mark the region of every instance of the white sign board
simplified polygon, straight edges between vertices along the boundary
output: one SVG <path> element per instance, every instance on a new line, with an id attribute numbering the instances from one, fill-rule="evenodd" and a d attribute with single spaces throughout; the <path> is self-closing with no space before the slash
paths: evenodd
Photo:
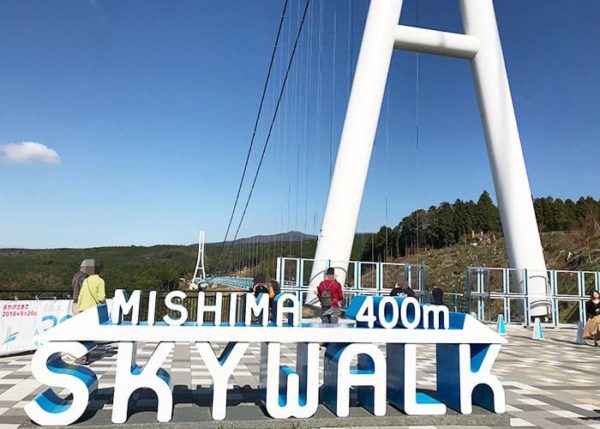
<path id="1" fill-rule="evenodd" d="M 4 355 L 34 350 L 42 344 L 34 338 L 39 334 L 53 327 L 71 317 L 71 300 L 0 300 L 0 355 Z"/>
<path id="2" fill-rule="evenodd" d="M 67 353 L 77 358 L 87 354 L 95 342 L 118 342 L 112 417 L 113 424 L 127 422 L 131 394 L 140 388 L 152 389 L 157 395 L 157 421 L 169 422 L 173 414 L 172 381 L 163 363 L 177 342 L 193 342 L 213 381 L 212 418 L 219 421 L 226 418 L 227 388 L 231 375 L 252 342 L 261 342 L 260 389 L 261 399 L 268 414 L 274 418 L 311 418 L 320 402 L 341 418 L 349 415 L 350 389 L 357 389 L 359 404 L 376 416 L 385 415 L 387 402 L 408 414 L 445 414 L 448 407 L 464 414 L 472 413 L 472 403 L 500 413 L 505 411 L 505 395 L 501 383 L 490 371 L 505 339 L 468 315 L 450 312 L 445 306 L 420 305 L 414 298 L 355 296 L 345 314 L 355 321 L 354 325 L 327 325 L 302 323 L 298 316 L 299 303 L 295 295 L 283 293 L 275 296 L 275 321 L 269 321 L 270 306 L 267 294 L 246 296 L 243 321 L 236 321 L 236 309 L 230 310 L 228 320 L 221 320 L 223 296 L 218 292 L 214 304 L 206 304 L 204 292 L 198 292 L 197 312 L 193 315 L 178 300 L 186 300 L 186 294 L 180 291 L 171 292 L 164 299 L 170 313 L 161 319 L 156 318 L 156 292 L 149 292 L 147 317 L 141 321 L 141 291 L 134 291 L 129 297 L 123 290 L 116 290 L 111 313 L 105 305 L 90 309 L 40 335 L 46 344 L 37 351 L 32 360 L 32 374 L 42 384 L 72 392 L 72 399 L 61 399 L 49 388 L 24 407 L 30 418 L 39 425 L 68 425 L 80 419 L 98 385 L 98 377 L 91 368 L 63 363 L 61 355 Z M 436 344 L 437 390 L 434 396 L 417 389 L 417 344 Z M 281 364 L 280 343 L 297 343 L 297 352 L 295 369 Z M 136 342 L 159 342 L 153 352 L 143 364 L 136 352 Z M 211 342 L 228 342 L 225 350 L 217 355 Z M 319 357 L 319 346 L 327 343 L 322 369 Z M 215 314 L 215 322 L 204 323 L 205 313 Z M 322 370 L 324 383 L 321 391 L 318 381 Z M 386 344 L 386 354 L 382 352 L 377 343 Z"/>

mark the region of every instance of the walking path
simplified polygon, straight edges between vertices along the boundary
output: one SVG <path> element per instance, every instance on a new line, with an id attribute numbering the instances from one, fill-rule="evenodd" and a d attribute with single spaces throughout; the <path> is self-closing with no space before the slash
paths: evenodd
<path id="1" fill-rule="evenodd" d="M 466 427 L 490 428 L 507 427 L 574 428 L 600 428 L 600 380 L 598 355 L 600 348 L 575 345 L 575 330 L 545 330 L 546 340 L 531 340 L 531 330 L 511 325 L 508 330 L 508 344 L 503 347 L 493 371 L 500 379 L 505 387 L 508 407 L 506 415 L 496 415 L 476 408 L 473 415 L 465 416 L 450 412 L 444 416 L 407 416 L 390 407 L 386 417 L 374 417 L 360 407 L 353 407 L 350 418 L 339 419 L 322 406 L 314 418 L 308 420 L 280 422 L 267 417 L 259 406 L 257 386 L 258 382 L 260 345 L 252 344 L 233 376 L 229 388 L 227 418 L 224 422 L 212 422 L 209 414 L 211 399 L 209 374 L 193 344 L 178 343 L 165 363 L 165 368 L 170 372 L 174 388 L 174 420 L 168 427 L 244 428 L 286 426 L 290 427 L 391 427 L 425 427 L 429 428 Z M 23 407 L 38 393 L 44 389 L 30 374 L 31 354 L 0 358 L 0 429 L 34 426 L 25 414 Z M 99 389 L 79 425 L 89 427 L 110 426 L 111 403 L 116 353 L 116 349 L 108 347 L 94 352 L 92 367 L 99 376 Z M 127 426 L 167 426 L 157 424 L 155 418 L 155 395 L 143 391 L 133 396 L 137 402 L 136 413 L 130 417 Z M 435 356 L 433 346 L 421 346 L 418 353 L 418 379 L 420 388 L 435 390 Z M 289 347 L 282 347 L 282 364 L 295 362 L 295 350 Z M 138 348 L 141 361 L 152 352 L 155 344 L 147 343 Z"/>

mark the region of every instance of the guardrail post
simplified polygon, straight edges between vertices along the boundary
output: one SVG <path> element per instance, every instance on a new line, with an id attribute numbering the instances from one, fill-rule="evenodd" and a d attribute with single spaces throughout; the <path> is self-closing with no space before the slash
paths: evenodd
<path id="1" fill-rule="evenodd" d="M 504 307 L 503 312 L 505 322 L 509 324 L 511 323 L 510 312 L 510 304 L 509 295 L 510 291 L 509 286 L 509 272 L 507 268 L 503 268 L 502 273 L 502 278 L 503 286 L 502 284 L 504 298 L 503 296 Z"/>
<path id="2" fill-rule="evenodd" d="M 301 258 L 297 258 L 296 261 L 296 285 L 299 289 L 302 285 L 301 274 L 301 266 L 302 260 Z"/>
<path id="3" fill-rule="evenodd" d="M 560 317 L 558 303 L 558 298 L 557 274 L 556 270 L 550 270 L 548 278 L 550 279 L 551 299 L 553 315 L 552 314 L 553 321 L 553 325 L 557 330 L 560 325 Z"/>
<path id="4" fill-rule="evenodd" d="M 477 270 L 477 289 L 478 297 L 477 304 L 478 302 L 477 312 L 479 320 L 484 320 L 485 310 L 484 310 L 483 283 L 484 283 L 483 276 L 483 268 L 479 267 Z"/>
<path id="5" fill-rule="evenodd" d="M 301 258 L 299 258 L 297 264 L 297 269 L 298 275 L 297 282 L 298 288 L 297 295 L 298 301 L 300 304 L 298 307 L 298 320 L 302 322 L 302 315 L 303 303 L 304 303 L 302 295 L 303 280 L 304 266 L 304 260 Z M 310 286 L 310 279 L 309 284 Z"/>
<path id="6" fill-rule="evenodd" d="M 354 288 L 358 290 L 360 287 L 361 267 L 360 262 L 355 260 L 354 265 Z"/>
<path id="7" fill-rule="evenodd" d="M 585 282 L 585 276 L 583 271 L 578 272 L 578 283 L 579 295 L 580 299 L 579 300 L 579 321 L 584 321 L 585 323 L 586 318 L 585 303 L 586 299 Z"/>
<path id="8" fill-rule="evenodd" d="M 524 311 L 524 323 L 525 327 L 529 327 L 530 325 L 530 317 L 529 319 L 530 310 L 529 306 L 530 304 L 529 300 L 528 281 L 528 273 L 527 269 L 523 269 L 524 276 L 523 278 L 525 295 L 524 300 L 525 300 Z"/>
<path id="9" fill-rule="evenodd" d="M 382 287 L 382 271 L 383 267 L 381 262 L 377 262 L 376 265 L 376 290 L 381 293 Z"/>
<path id="10" fill-rule="evenodd" d="M 276 278 L 280 285 L 283 287 L 284 285 L 282 273 L 284 271 L 282 270 L 283 258 L 281 257 L 277 257 L 276 272 Z"/>
<path id="11" fill-rule="evenodd" d="M 466 313 L 469 314 L 471 313 L 471 281 L 470 276 L 471 278 L 472 267 L 467 267 L 466 277 L 465 292 L 465 297 Z"/>
<path id="12" fill-rule="evenodd" d="M 418 270 L 418 283 L 420 294 L 419 300 L 421 304 L 423 304 L 425 300 L 425 286 L 424 271 L 422 266 L 417 266 Z"/>
<path id="13" fill-rule="evenodd" d="M 304 260 L 301 258 L 299 258 L 298 261 L 298 281 L 299 287 L 303 287 L 304 283 L 303 282 L 304 264 Z"/>

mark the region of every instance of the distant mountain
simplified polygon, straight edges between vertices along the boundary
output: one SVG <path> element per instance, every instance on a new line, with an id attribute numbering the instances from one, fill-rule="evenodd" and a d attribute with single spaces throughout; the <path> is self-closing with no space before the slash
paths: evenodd
<path id="1" fill-rule="evenodd" d="M 238 239 L 234 241 L 227 241 L 226 244 L 240 244 L 263 243 L 286 242 L 296 242 L 312 240 L 316 240 L 318 236 L 306 234 L 298 231 L 290 231 L 290 232 L 274 234 L 270 235 L 260 235 Z M 214 244 L 221 244 L 219 243 L 207 243 L 207 245 Z"/>

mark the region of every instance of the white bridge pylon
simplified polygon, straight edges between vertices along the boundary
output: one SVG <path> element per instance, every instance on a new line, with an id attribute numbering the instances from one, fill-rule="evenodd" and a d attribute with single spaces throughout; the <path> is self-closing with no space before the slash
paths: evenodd
<path id="1" fill-rule="evenodd" d="M 194 272 L 192 279 L 191 284 L 194 284 L 196 280 L 206 280 L 205 263 L 204 253 L 205 247 L 205 231 L 200 231 L 199 235 L 198 246 L 198 253 L 196 266 Z"/>
<path id="2" fill-rule="evenodd" d="M 403 0 L 371 0 L 338 151 L 315 257 L 316 261 L 349 261 L 363 193 L 393 51 L 399 49 L 470 59 L 483 127 L 501 218 L 510 267 L 528 270 L 527 278 L 516 279 L 517 292 L 522 292 L 526 281 L 531 304 L 531 316 L 543 316 L 548 313 L 545 262 L 538 229 L 515 115 L 492 0 L 459 0 L 465 35 L 399 25 Z M 316 285 L 322 278 L 326 266 L 315 262 L 311 276 L 311 284 Z M 338 277 L 344 277 L 348 264 L 331 264 L 340 269 Z M 308 295 L 307 302 L 314 302 L 316 297 Z"/>

